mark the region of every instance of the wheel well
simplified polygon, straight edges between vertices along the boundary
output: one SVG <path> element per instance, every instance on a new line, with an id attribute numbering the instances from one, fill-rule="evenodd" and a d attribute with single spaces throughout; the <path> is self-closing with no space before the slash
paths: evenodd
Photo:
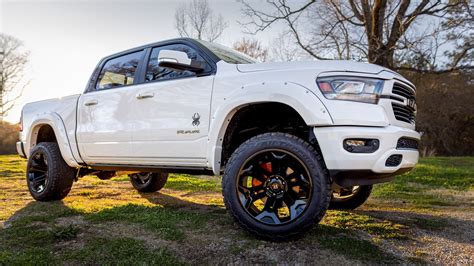
<path id="1" fill-rule="evenodd" d="M 288 105 L 280 103 L 260 103 L 244 107 L 237 111 L 232 118 L 226 130 L 223 142 L 223 146 L 221 165 L 224 166 L 234 151 L 245 141 L 257 135 L 270 132 L 282 132 L 292 134 L 305 140 L 309 140 L 311 131 L 309 126 L 305 122 L 298 112 Z"/>
<path id="2" fill-rule="evenodd" d="M 48 125 L 42 125 L 39 129 L 37 135 L 36 144 L 40 143 L 41 142 L 57 142 L 57 140 L 54 131 L 52 127 Z"/>

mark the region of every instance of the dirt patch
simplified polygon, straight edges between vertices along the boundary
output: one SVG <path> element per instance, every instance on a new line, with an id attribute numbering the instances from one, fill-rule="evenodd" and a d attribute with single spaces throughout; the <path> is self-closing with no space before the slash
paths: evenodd
<path id="1" fill-rule="evenodd" d="M 416 258 L 429 263 L 442 264 L 449 264 L 454 262 L 461 264 L 474 264 L 474 258 L 471 254 L 474 254 L 474 222 L 473 209 L 461 207 L 456 208 L 440 207 L 430 211 L 415 212 L 409 210 L 391 209 L 387 207 L 383 208 L 371 208 L 365 207 L 361 210 L 356 212 L 365 214 L 403 224 L 409 228 L 410 235 L 410 239 L 406 241 L 399 241 L 395 240 L 387 241 L 381 241 L 381 245 L 387 250 L 406 258 Z"/>

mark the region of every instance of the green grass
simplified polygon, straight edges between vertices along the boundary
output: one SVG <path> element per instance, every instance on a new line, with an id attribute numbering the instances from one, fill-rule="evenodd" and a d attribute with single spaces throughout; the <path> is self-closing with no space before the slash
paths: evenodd
<path id="1" fill-rule="evenodd" d="M 120 176 L 111 180 L 99 180 L 95 177 L 84 177 L 77 182 L 66 199 L 55 202 L 33 202 L 27 191 L 24 175 L 25 161 L 15 156 L 0 156 L 0 220 L 5 221 L 4 228 L 0 227 L 0 265 L 21 265 L 102 264 L 107 265 L 143 264 L 177 265 L 187 262 L 187 258 L 195 259 L 192 264 L 211 264 L 217 260 L 224 263 L 235 262 L 246 263 L 261 248 L 263 253 L 302 249 L 313 247 L 337 256 L 342 256 L 357 263 L 381 264 L 410 263 L 423 263 L 431 256 L 430 251 L 421 249 L 423 239 L 418 238 L 414 231 L 424 231 L 444 237 L 447 227 L 453 229 L 453 221 L 431 213 L 432 208 L 456 209 L 470 211 L 474 205 L 471 194 L 474 187 L 474 157 L 460 158 L 423 158 L 414 171 L 395 178 L 393 182 L 374 186 L 373 199 L 368 202 L 369 209 L 353 211 L 328 211 L 321 224 L 298 241 L 278 243 L 268 243 L 245 232 L 236 225 L 223 208 L 220 177 L 195 176 L 172 173 L 162 193 L 141 194 L 135 191 L 130 184 L 127 176 Z M 386 243 L 394 249 L 417 244 L 411 249 L 396 254 L 410 253 L 405 257 L 399 257 L 386 249 Z M 219 253 L 218 258 L 211 255 L 213 249 Z M 210 249 L 211 253 L 202 253 Z"/>
<path id="2" fill-rule="evenodd" d="M 26 160 L 21 159 L 17 156 L 10 156 L 0 155 L 0 176 L 11 176 L 17 174 L 21 174 L 23 173 L 26 166 Z"/>
<path id="3" fill-rule="evenodd" d="M 440 231 L 444 229 L 449 226 L 449 224 L 447 220 L 442 218 L 434 219 L 425 218 L 421 217 L 416 217 L 413 222 L 413 224 L 414 224 L 420 228 L 427 230 L 436 231 Z"/>
<path id="4" fill-rule="evenodd" d="M 405 234 L 404 230 L 406 226 L 392 222 L 387 220 L 377 219 L 371 216 L 344 211 L 331 211 L 326 214 L 324 221 L 324 224 L 337 228 L 342 229 L 359 230 L 364 231 L 370 234 L 375 237 L 387 239 L 406 239 L 409 237 Z"/>
<path id="5" fill-rule="evenodd" d="M 57 240 L 62 240 L 64 241 L 71 240 L 77 237 L 77 235 L 80 230 L 76 227 L 71 224 L 67 226 L 54 226 L 49 231 L 52 236 Z"/>
<path id="6" fill-rule="evenodd" d="M 145 245 L 143 241 L 141 241 L 129 238 L 119 238 L 115 239 L 111 238 L 91 238 L 87 243 L 84 248 L 77 250 L 67 252 L 64 257 L 67 262 L 75 264 L 88 265 L 164 265 L 182 265 L 173 253 L 164 247 L 155 249 L 151 249 Z"/>
<path id="7" fill-rule="evenodd" d="M 184 229 L 198 229 L 204 225 L 206 221 L 210 220 L 213 215 L 196 213 L 189 210 L 183 210 L 169 209 L 158 206 L 152 207 L 130 204 L 129 205 L 108 209 L 87 215 L 86 219 L 97 223 L 109 221 L 117 221 L 135 223 L 143 226 L 147 229 L 158 234 L 158 235 L 167 240 L 183 240 L 185 236 Z"/>
<path id="8" fill-rule="evenodd" d="M 19 226 L 12 226 L 11 228 L 0 230 L 0 264 L 11 265 L 9 264 L 24 265 L 33 265 L 37 262 L 40 264 L 56 264 L 57 260 L 53 255 L 53 251 L 55 238 L 50 232 L 40 225 L 32 225 L 27 227 L 25 226 L 17 227 Z"/>
<path id="9" fill-rule="evenodd" d="M 399 259 L 392 254 L 385 251 L 371 241 L 359 238 L 352 233 L 349 229 L 321 224 L 311 234 L 310 238 L 316 238 L 317 242 L 324 248 L 329 249 L 339 254 L 343 254 L 349 258 L 358 260 L 358 261 L 382 264 L 393 264 L 400 261 Z"/>
<path id="10" fill-rule="evenodd" d="M 464 192 L 474 189 L 474 157 L 433 157 L 431 158 L 421 158 L 419 163 L 414 170 L 406 174 L 395 177 L 394 181 L 375 186 L 371 196 L 375 198 L 386 199 L 395 199 L 421 207 L 446 206 L 453 206 L 461 204 L 455 201 L 453 196 L 440 194 L 438 190 L 451 190 Z M 462 204 L 469 204 L 474 207 L 474 203 L 465 202 Z"/>
<path id="11" fill-rule="evenodd" d="M 220 178 L 214 177 L 206 177 L 205 179 L 202 177 L 197 177 L 190 175 L 183 175 L 185 174 L 177 175 L 175 174 L 170 176 L 165 187 L 171 189 L 178 190 L 182 190 L 194 192 L 201 192 L 205 191 L 220 192 L 221 190 L 221 183 Z"/>
<path id="12" fill-rule="evenodd" d="M 196 176 L 184 174 L 170 174 L 167 182 L 165 188 L 182 191 L 193 192 L 221 192 L 221 184 L 220 177 L 202 176 Z M 120 182 L 129 182 L 128 176 L 120 176 L 112 179 L 113 181 Z"/>

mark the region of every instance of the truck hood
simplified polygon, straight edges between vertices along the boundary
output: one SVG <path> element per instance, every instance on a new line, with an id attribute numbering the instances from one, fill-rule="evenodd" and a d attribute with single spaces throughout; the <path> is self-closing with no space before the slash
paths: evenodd
<path id="1" fill-rule="evenodd" d="M 293 62 L 265 63 L 247 64 L 241 64 L 237 65 L 237 69 L 241 72 L 246 72 L 269 71 L 275 70 L 296 69 L 311 69 L 328 71 L 349 72 L 368 73 L 373 74 L 377 74 L 385 70 L 394 73 L 396 73 L 386 68 L 373 64 L 352 61 L 340 60 L 321 60 L 319 61 Z"/>

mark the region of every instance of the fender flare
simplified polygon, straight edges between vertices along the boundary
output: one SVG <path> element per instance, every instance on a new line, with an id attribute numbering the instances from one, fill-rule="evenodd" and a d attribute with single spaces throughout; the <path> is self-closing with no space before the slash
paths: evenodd
<path id="1" fill-rule="evenodd" d="M 53 130 L 62 156 L 66 163 L 71 167 L 76 168 L 80 166 L 74 157 L 70 146 L 70 142 L 68 138 L 65 126 L 63 121 L 59 114 L 55 113 L 46 113 L 35 119 L 32 123 L 26 139 L 25 152 L 29 156 L 31 150 L 36 144 L 36 142 L 40 128 L 45 125 L 49 125 Z"/>
<path id="2" fill-rule="evenodd" d="M 235 113 L 244 107 L 255 104 L 273 102 L 287 105 L 295 110 L 303 119 L 308 126 L 325 126 L 334 124 L 326 107 L 316 94 L 309 89 L 299 84 L 290 82 L 264 82 L 260 83 L 249 84 L 233 90 L 216 109 L 212 111 L 211 118 L 209 140 L 209 152 L 208 156 L 211 167 L 215 175 L 219 175 L 221 168 L 222 145 L 227 128 Z"/>

